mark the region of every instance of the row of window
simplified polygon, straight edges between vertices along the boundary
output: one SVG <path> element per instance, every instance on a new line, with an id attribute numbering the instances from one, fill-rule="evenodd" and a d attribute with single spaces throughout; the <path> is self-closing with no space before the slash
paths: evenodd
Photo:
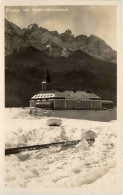
<path id="1" fill-rule="evenodd" d="M 87 98 L 67 98 L 65 99 L 77 100 L 77 99 L 80 100 L 80 99 L 83 100 L 90 100 Z"/>
<path id="2" fill-rule="evenodd" d="M 74 98 L 70 97 L 72 98 L 68 97 L 70 98 L 66 97 L 68 98 L 62 97 L 54 97 L 56 99 L 68 99 L 75 100 L 79 99 L 84 100 L 90 100 L 87 98 Z M 34 98 L 46 98 L 53 97 L 53 95 L 54 94 L 49 94 L 51 95 L 35 95 Z"/>
<path id="3" fill-rule="evenodd" d="M 53 97 L 54 94 L 44 94 L 40 95 L 35 95 L 34 98 L 41 97 Z"/>

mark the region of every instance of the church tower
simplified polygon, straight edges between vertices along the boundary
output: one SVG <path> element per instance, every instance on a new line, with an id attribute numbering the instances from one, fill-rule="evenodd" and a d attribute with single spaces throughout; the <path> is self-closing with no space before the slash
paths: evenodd
<path id="1" fill-rule="evenodd" d="M 48 70 L 46 70 L 44 78 L 41 84 L 42 91 L 46 91 L 47 89 L 48 82 L 49 84 L 51 81 L 50 76 Z"/>

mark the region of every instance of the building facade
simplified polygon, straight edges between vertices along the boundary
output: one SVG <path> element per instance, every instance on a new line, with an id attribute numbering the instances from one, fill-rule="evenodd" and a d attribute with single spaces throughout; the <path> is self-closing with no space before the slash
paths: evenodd
<path id="1" fill-rule="evenodd" d="M 30 107 L 34 107 L 50 109 L 57 110 L 98 110 L 103 109 L 103 105 L 107 106 L 106 105 L 106 102 L 104 104 L 104 100 L 101 100 L 101 97 L 93 93 L 88 93 L 85 91 L 67 91 L 61 92 L 56 90 L 52 90 L 48 91 L 47 88 L 48 83 L 52 81 L 51 80 L 48 71 L 47 71 L 41 85 L 42 86 L 42 90 L 38 93 L 33 96 L 30 101 Z M 114 104 L 113 103 L 112 101 L 106 101 L 109 102 L 110 104 L 110 106 Z"/>

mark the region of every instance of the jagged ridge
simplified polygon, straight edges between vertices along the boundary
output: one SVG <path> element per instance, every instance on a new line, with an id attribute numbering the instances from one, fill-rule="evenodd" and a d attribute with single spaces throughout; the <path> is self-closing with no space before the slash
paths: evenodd
<path id="1" fill-rule="evenodd" d="M 15 51 L 19 51 L 24 48 L 31 46 L 41 51 L 44 51 L 47 55 L 55 57 L 63 56 L 67 57 L 76 51 L 79 50 L 83 51 L 88 54 L 102 60 L 116 63 L 116 52 L 101 39 L 98 37 L 94 35 L 90 35 L 89 37 L 85 35 L 80 35 L 75 37 L 69 29 L 65 31 L 66 32 L 60 34 L 56 31 L 48 31 L 47 29 L 40 27 L 36 24 L 31 24 L 26 28 L 22 29 L 20 28 L 16 25 L 9 21 L 5 20 L 5 51 L 6 55 L 10 55 L 11 54 Z"/>

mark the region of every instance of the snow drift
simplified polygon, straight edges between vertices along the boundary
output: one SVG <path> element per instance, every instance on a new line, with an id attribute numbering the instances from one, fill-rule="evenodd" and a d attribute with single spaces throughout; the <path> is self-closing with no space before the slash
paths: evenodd
<path id="1" fill-rule="evenodd" d="M 28 109 L 13 109 L 11 110 L 7 109 L 6 112 L 7 123 L 6 124 L 6 148 L 8 148 L 24 146 L 40 144 L 74 140 L 83 139 L 80 143 L 73 147 L 62 147 L 64 146 L 51 147 L 47 149 L 32 151 L 24 152 L 14 155 L 6 156 L 6 186 L 15 188 L 15 186 L 21 188 L 28 188 L 37 187 L 41 186 L 42 188 L 71 187 L 79 187 L 86 188 L 86 185 L 94 185 L 95 182 L 100 181 L 106 175 L 116 175 L 110 170 L 114 170 L 112 168 L 116 166 L 116 144 L 117 138 L 116 121 L 106 122 L 98 122 L 85 120 L 71 119 L 61 118 L 62 122 L 60 126 L 49 126 L 47 122 L 49 119 L 53 119 L 52 117 L 48 118 L 48 110 L 40 117 L 35 117 L 28 114 Z M 85 136 L 88 131 L 91 132 L 87 135 L 89 136 L 93 134 L 95 137 L 95 142 L 90 146 L 86 140 L 87 137 Z"/>

